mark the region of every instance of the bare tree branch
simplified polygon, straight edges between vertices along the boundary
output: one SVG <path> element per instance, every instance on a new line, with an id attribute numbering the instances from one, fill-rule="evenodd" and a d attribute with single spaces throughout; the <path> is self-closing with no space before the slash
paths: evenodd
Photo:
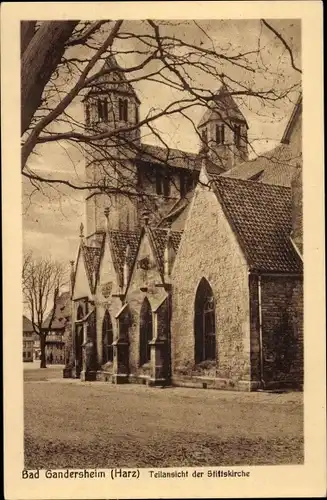
<path id="1" fill-rule="evenodd" d="M 265 19 L 261 19 L 261 21 L 267 28 L 273 32 L 275 36 L 279 39 L 287 50 L 290 56 L 291 62 L 293 69 L 302 74 L 302 70 L 295 66 L 293 54 L 292 50 L 282 35 L 269 24 Z"/>

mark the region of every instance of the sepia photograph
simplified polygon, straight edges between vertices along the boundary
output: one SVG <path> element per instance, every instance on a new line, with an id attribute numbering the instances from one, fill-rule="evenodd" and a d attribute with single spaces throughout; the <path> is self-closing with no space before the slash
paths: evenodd
<path id="1" fill-rule="evenodd" d="M 184 17 L 108 18 L 95 20 L 81 16 L 26 18 L 19 20 L 20 83 L 21 241 L 21 354 L 23 430 L 22 479 L 57 478 L 105 478 L 109 469 L 112 479 L 138 478 L 142 469 L 149 469 L 149 479 L 191 478 L 188 468 L 196 468 L 195 478 L 249 477 L 252 466 L 305 466 L 305 438 L 304 415 L 306 404 L 304 274 L 303 187 L 304 169 L 310 168 L 303 159 L 303 108 L 310 99 L 303 84 L 303 25 L 301 17 L 279 16 L 210 18 L 210 8 L 190 20 L 185 8 Z"/>
<path id="2" fill-rule="evenodd" d="M 26 313 L 23 318 L 25 423 L 25 466 L 31 469 L 53 467 L 137 467 L 303 463 L 303 341 L 302 164 L 301 22 L 297 20 L 178 20 L 21 22 L 23 223 L 24 239 L 23 290 Z"/>

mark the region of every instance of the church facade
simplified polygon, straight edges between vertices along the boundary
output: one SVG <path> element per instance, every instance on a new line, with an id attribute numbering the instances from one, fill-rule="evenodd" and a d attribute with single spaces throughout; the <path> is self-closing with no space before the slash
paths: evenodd
<path id="1" fill-rule="evenodd" d="M 106 146 L 111 156 L 105 158 L 92 151 L 87 154 L 87 177 L 93 185 L 86 200 L 86 226 L 81 225 L 78 254 L 71 271 L 72 324 L 71 355 L 63 374 L 88 380 L 105 380 L 112 383 L 143 383 L 156 386 L 175 385 L 237 390 L 253 390 L 284 386 L 301 387 L 303 382 L 303 293 L 301 185 L 294 189 L 289 186 L 231 177 L 227 174 L 247 164 L 247 122 L 224 86 L 217 92 L 217 98 L 199 123 L 198 134 L 201 139 L 198 155 L 142 144 L 137 127 L 140 101 L 112 58 L 105 63 L 111 68 L 110 81 L 105 79 L 89 91 L 84 100 L 86 125 L 106 131 L 127 128 L 128 139 L 108 134 Z M 296 133 L 299 116 L 293 113 L 288 127 Z"/>

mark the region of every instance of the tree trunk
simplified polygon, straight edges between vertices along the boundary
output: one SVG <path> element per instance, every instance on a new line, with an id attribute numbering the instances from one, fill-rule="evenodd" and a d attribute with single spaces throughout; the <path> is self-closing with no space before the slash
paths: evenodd
<path id="1" fill-rule="evenodd" d="M 46 335 L 42 334 L 40 336 L 40 348 L 41 352 L 40 357 L 40 368 L 46 368 L 46 354 L 45 350 L 46 346 Z"/>
<path id="2" fill-rule="evenodd" d="M 36 25 L 36 21 L 21 21 L 21 58 L 24 53 L 27 47 L 35 34 Z"/>
<path id="3" fill-rule="evenodd" d="M 25 49 L 22 55 L 21 64 L 21 135 L 25 132 L 29 126 L 33 115 L 40 105 L 43 91 L 51 76 L 60 62 L 65 50 L 65 44 L 70 37 L 78 21 L 48 21 L 42 23 L 38 30 L 30 40 Z M 24 33 L 21 33 L 21 37 L 24 38 Z"/>

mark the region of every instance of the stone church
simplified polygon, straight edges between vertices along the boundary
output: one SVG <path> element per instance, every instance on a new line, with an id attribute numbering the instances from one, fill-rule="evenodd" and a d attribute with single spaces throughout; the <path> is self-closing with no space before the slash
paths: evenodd
<path id="1" fill-rule="evenodd" d="M 247 142 L 248 123 L 223 83 L 198 125 L 199 155 L 142 143 L 138 129 L 140 101 L 114 59 L 110 57 L 105 64 L 111 69 L 110 77 L 103 77 L 89 89 L 84 100 L 86 126 L 106 132 L 122 130 L 120 135 L 106 135 L 108 156 L 86 149 L 86 176 L 90 183 L 90 191 L 86 201 L 86 226 L 81 225 L 77 258 L 71 265 L 72 331 L 72 353 L 63 375 L 89 380 L 102 380 L 114 383 L 142 383 L 155 386 L 173 385 L 250 391 L 280 387 L 303 387 L 303 317 L 301 109 L 303 101 L 299 98 L 280 143 L 274 150 L 253 161 L 248 161 Z"/>

